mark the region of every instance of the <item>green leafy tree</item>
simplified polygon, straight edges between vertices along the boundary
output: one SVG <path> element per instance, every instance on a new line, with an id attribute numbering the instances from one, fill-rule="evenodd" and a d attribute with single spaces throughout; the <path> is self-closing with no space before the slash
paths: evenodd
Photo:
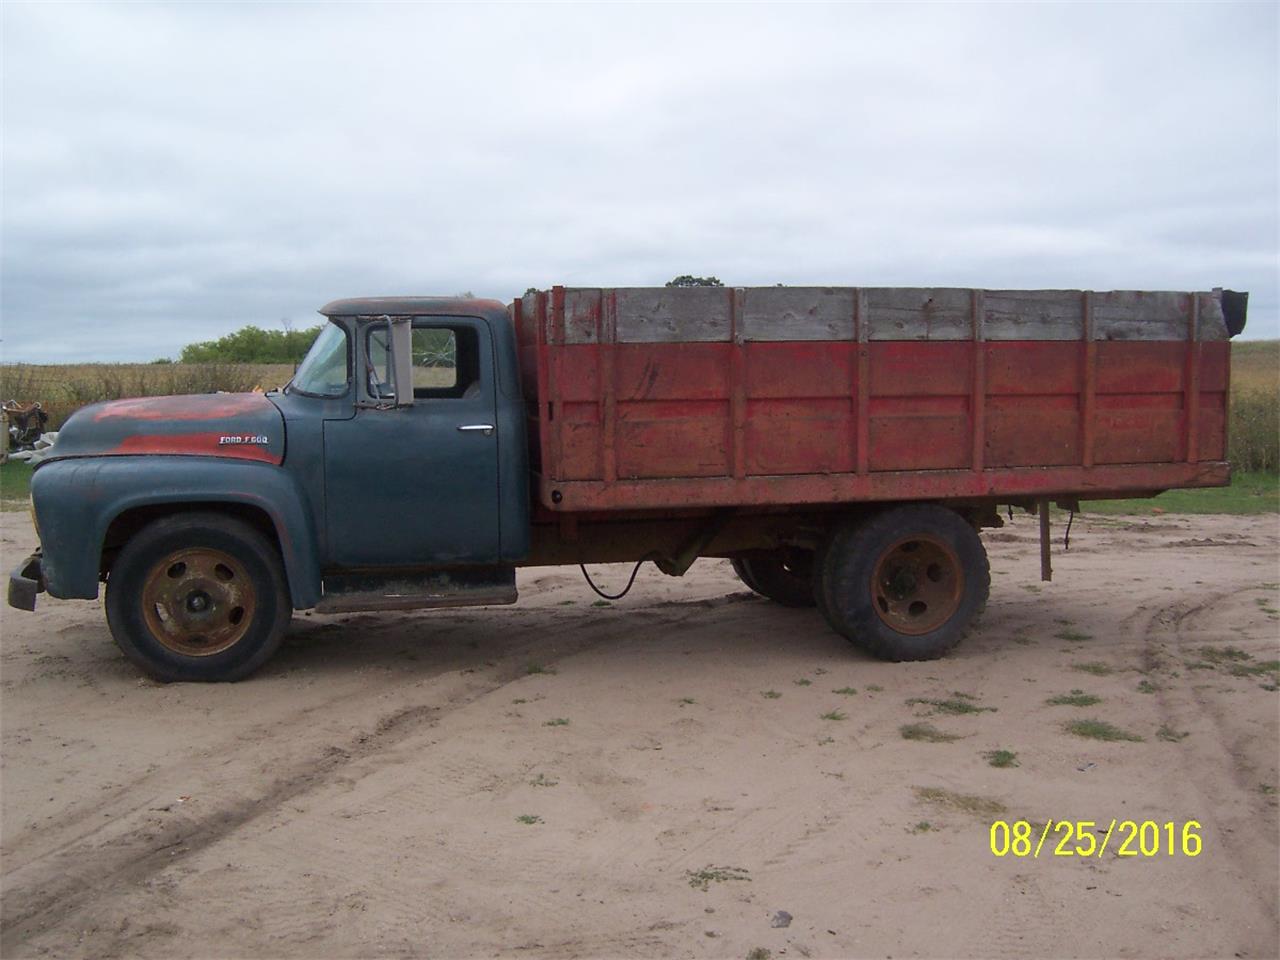
<path id="1" fill-rule="evenodd" d="M 707 277 L 700 277 L 689 275 L 682 275 L 674 278 L 665 284 L 666 287 L 675 287 L 679 288 L 692 287 L 724 287 L 723 281 L 713 276 Z"/>
<path id="2" fill-rule="evenodd" d="M 181 363 L 295 363 L 301 360 L 320 331 L 320 326 L 299 330 L 266 330 L 250 325 L 218 339 L 190 344 L 182 349 L 179 359 Z"/>

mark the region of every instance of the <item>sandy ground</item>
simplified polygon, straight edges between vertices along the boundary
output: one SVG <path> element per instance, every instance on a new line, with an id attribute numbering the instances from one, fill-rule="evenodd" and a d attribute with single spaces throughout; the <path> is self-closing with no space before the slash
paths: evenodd
<path id="1" fill-rule="evenodd" d="M 724 562 L 702 561 L 681 581 L 646 570 L 626 600 L 598 609 L 575 569 L 525 571 L 516 608 L 297 619 L 283 651 L 257 678 L 233 686 L 161 685 L 140 678 L 113 646 L 98 603 L 42 601 L 35 616 L 4 609 L 1 649 L 3 956 L 329 956 L 730 957 L 765 948 L 775 957 L 924 956 L 1276 957 L 1279 697 L 1268 674 L 1231 674 L 1280 655 L 1280 522 L 1275 518 L 1159 517 L 1077 521 L 1070 553 L 1056 552 L 1055 583 L 1039 585 L 1032 519 L 986 534 L 994 569 L 991 605 L 973 635 L 945 662 L 895 665 L 873 661 L 830 632 L 815 612 L 786 610 L 748 595 Z M 1014 858 L 991 854 L 991 819 L 1200 821 L 1201 856 L 1091 857 Z M 1144 738 L 1141 742 L 1097 742 L 1066 733 L 1066 720 L 1101 718 Z M 6 572 L 34 545 L 26 516 L 0 516 Z M 949 699 L 956 690 L 995 710 L 951 716 L 911 698 Z M 939 744 L 904 740 L 899 727 L 925 721 L 960 738 Z M 1045 704 L 1074 688 L 1103 698 L 1089 708 Z M 1016 750 L 1018 767 L 995 769 L 983 752 Z M 726 871 L 698 890 L 690 876 L 711 867 Z M 622 580 L 623 568 L 599 568 L 606 585 Z M 770 925 L 778 910 L 794 916 L 788 927 Z M 1229 646 L 1253 659 L 1222 659 Z"/>

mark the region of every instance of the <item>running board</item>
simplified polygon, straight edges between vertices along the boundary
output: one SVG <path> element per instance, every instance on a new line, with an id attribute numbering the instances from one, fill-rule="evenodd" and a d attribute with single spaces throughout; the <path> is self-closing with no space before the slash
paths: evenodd
<path id="1" fill-rule="evenodd" d="M 365 611 L 381 611 L 511 604 L 517 602 L 514 567 L 475 566 L 418 571 L 344 573 L 326 576 L 323 580 L 323 595 L 315 609 L 321 613 Z"/>

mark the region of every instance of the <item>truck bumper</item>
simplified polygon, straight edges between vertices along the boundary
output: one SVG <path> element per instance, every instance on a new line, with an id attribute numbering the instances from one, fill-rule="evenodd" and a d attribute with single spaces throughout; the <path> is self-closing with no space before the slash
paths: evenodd
<path id="1" fill-rule="evenodd" d="M 45 591 L 45 584 L 41 567 L 41 555 L 37 553 L 30 556 L 10 574 L 8 590 L 8 603 L 11 607 L 28 611 L 35 611 L 37 594 Z"/>

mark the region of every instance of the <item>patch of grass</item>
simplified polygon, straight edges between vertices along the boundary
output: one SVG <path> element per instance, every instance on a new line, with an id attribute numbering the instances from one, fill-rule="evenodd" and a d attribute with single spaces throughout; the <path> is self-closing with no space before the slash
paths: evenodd
<path id="1" fill-rule="evenodd" d="M 0 465 L 0 510 L 26 510 L 29 496 L 30 479 L 34 468 L 25 462 L 17 461 L 9 461 Z M 8 442 L 8 437 L 0 437 L 0 442 Z"/>
<path id="2" fill-rule="evenodd" d="M 990 766 L 998 768 L 1006 768 L 1019 766 L 1016 752 L 1002 749 L 998 749 L 987 752 L 983 754 L 986 758 Z"/>
<path id="3" fill-rule="evenodd" d="M 743 868 L 709 865 L 697 871 L 686 871 L 686 877 L 690 886 L 704 892 L 708 891 L 710 884 L 715 883 L 738 881 L 750 882 L 749 871 Z"/>
<path id="4" fill-rule="evenodd" d="M 977 816 L 997 816 L 1007 811 L 1004 804 L 994 799 L 962 794 L 941 788 L 915 786 L 913 790 L 917 798 L 922 801 L 947 806 Z"/>
<path id="5" fill-rule="evenodd" d="M 1264 795 L 1275 795 L 1277 792 L 1277 788 L 1273 785 L 1265 783 L 1261 783 L 1259 786 L 1259 791 Z"/>
<path id="6" fill-rule="evenodd" d="M 865 689 L 869 692 L 883 692 L 883 687 L 879 685 L 873 684 L 868 684 Z"/>
<path id="7" fill-rule="evenodd" d="M 762 947 L 755 947 L 747 953 L 745 960 L 771 960 L 772 954 L 769 949 Z"/>
<path id="8" fill-rule="evenodd" d="M 851 696 L 857 694 L 857 689 L 850 687 L 844 687 L 834 690 L 833 692 L 840 695 Z"/>
<path id="9" fill-rule="evenodd" d="M 793 681 L 796 685 L 803 686 L 807 687 L 812 685 L 812 680 L 805 678 L 801 678 Z"/>
<path id="10" fill-rule="evenodd" d="M 1218 514 L 1247 515 L 1280 512 L 1280 474 L 1242 471 L 1233 473 L 1230 487 L 1171 490 L 1153 498 L 1084 502 L 1081 509 L 1088 514 L 1149 514 L 1155 511 L 1171 514 Z"/>
<path id="11" fill-rule="evenodd" d="M 1042 592 L 1042 588 L 1036 584 L 1023 584 L 1022 589 L 1035 594 Z"/>
<path id="12" fill-rule="evenodd" d="M 955 715 L 975 714 L 983 712 L 997 712 L 997 708 L 978 706 L 971 695 L 954 692 L 951 699 L 911 698 L 906 701 L 908 706 L 921 705 L 927 705 L 932 707 L 934 712 Z"/>
<path id="13" fill-rule="evenodd" d="M 1280 677 L 1280 660 L 1272 660 L 1248 664 L 1240 663 L 1233 663 L 1228 668 L 1228 674 L 1241 677 L 1274 674 Z"/>
<path id="14" fill-rule="evenodd" d="M 1233 646 L 1220 647 L 1206 646 L 1201 646 L 1198 651 L 1204 660 L 1212 663 L 1219 664 L 1230 661 L 1241 661 L 1254 659 L 1250 654 Z"/>
<path id="15" fill-rule="evenodd" d="M 528 665 L 526 671 L 526 675 L 555 675 L 557 671 L 553 668 L 535 662 Z"/>
<path id="16" fill-rule="evenodd" d="M 1069 694 L 1058 695 L 1045 700 L 1048 705 L 1066 705 L 1078 707 L 1084 707 L 1094 705 L 1101 702 L 1101 698 L 1078 689 L 1072 689 Z"/>
<path id="17" fill-rule="evenodd" d="M 1108 722 L 1095 719 L 1081 719 L 1064 724 L 1064 728 L 1067 732 L 1079 737 L 1110 742 L 1126 741 L 1131 742 L 1142 742 L 1143 738 L 1132 733 L 1119 728 Z"/>
<path id="18" fill-rule="evenodd" d="M 600 599 L 593 602 L 592 606 L 597 608 L 602 607 L 608 607 L 612 605 L 610 601 Z"/>
<path id="19" fill-rule="evenodd" d="M 903 739 L 926 742 L 937 743 L 951 742 L 961 739 L 962 737 L 939 730 L 931 724 L 925 723 L 914 723 L 901 726 L 899 732 Z"/>
<path id="20" fill-rule="evenodd" d="M 1138 692 L 1145 694 L 1153 694 L 1161 688 L 1153 683 L 1143 678 L 1139 683 L 1136 688 Z"/>
<path id="21" fill-rule="evenodd" d="M 1186 670 L 1212 670 L 1216 669 L 1214 664 L 1203 661 L 1184 661 L 1183 665 Z"/>
<path id="22" fill-rule="evenodd" d="M 536 777 L 529 782 L 529 786 L 540 787 L 553 787 L 558 785 L 558 781 L 550 779 L 543 773 L 539 773 Z"/>
<path id="23" fill-rule="evenodd" d="M 842 721 L 848 718 L 841 710 L 834 710 L 820 715 L 820 719 L 831 721 Z"/>
<path id="24" fill-rule="evenodd" d="M 1114 669 L 1109 665 L 1101 662 L 1094 661 L 1071 664 L 1071 669 L 1097 676 L 1105 676 L 1114 673 Z"/>
<path id="25" fill-rule="evenodd" d="M 540 824 L 544 822 L 541 817 L 536 815 L 524 814 L 525 815 L 520 815 L 515 818 L 517 822 L 528 825 Z"/>
<path id="26" fill-rule="evenodd" d="M 1179 742 L 1189 736 L 1189 732 L 1179 732 L 1167 725 L 1161 725 L 1156 732 L 1157 739 L 1167 742 Z"/>
<path id="27" fill-rule="evenodd" d="M 762 691 L 761 694 L 764 698 L 771 699 L 778 699 L 783 696 L 780 692 L 771 689 L 771 690 Z"/>
<path id="28" fill-rule="evenodd" d="M 908 832 L 914 834 L 921 834 L 929 832 L 933 832 L 937 830 L 928 820 L 918 822 L 908 829 Z"/>
<path id="29" fill-rule="evenodd" d="M 518 705 L 527 704 L 528 700 L 524 698 L 517 698 L 512 701 L 513 704 Z"/>
<path id="30" fill-rule="evenodd" d="M 689 697 L 685 697 L 680 699 L 676 702 L 681 706 L 694 705 L 697 701 L 693 698 Z"/>
<path id="31" fill-rule="evenodd" d="M 557 727 L 570 725 L 570 719 L 561 717 L 559 718 L 554 718 L 544 722 L 543 726 Z"/>
<path id="32" fill-rule="evenodd" d="M 1092 635 L 1075 630 L 1069 629 L 1065 629 L 1054 634 L 1055 638 L 1070 642 L 1081 642 L 1093 639 Z"/>
<path id="33" fill-rule="evenodd" d="M 575 605 L 577 601 L 573 600 L 563 600 L 558 603 L 558 605 L 563 606 Z"/>

